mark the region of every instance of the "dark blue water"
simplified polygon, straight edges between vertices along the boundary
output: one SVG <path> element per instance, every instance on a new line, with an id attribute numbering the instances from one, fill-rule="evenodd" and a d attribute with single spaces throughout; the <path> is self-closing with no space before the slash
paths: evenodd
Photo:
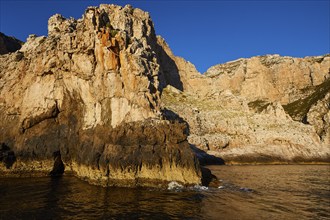
<path id="1" fill-rule="evenodd" d="M 90 185 L 74 177 L 66 176 L 57 179 L 47 178 L 0 178 L 0 219 L 330 219 L 330 166 L 322 165 L 278 165 L 276 166 L 214 166 L 210 167 L 215 175 L 221 180 L 221 188 L 210 188 L 206 189 L 196 188 L 173 190 L 141 189 L 111 188 L 104 188 Z"/>

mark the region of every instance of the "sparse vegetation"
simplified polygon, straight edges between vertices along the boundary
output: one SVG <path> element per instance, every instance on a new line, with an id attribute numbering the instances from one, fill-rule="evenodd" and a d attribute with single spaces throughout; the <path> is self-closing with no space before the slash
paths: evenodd
<path id="1" fill-rule="evenodd" d="M 118 32 L 118 30 L 116 30 L 112 29 L 111 31 L 110 29 L 110 33 L 111 37 L 115 37 Z"/>
<path id="2" fill-rule="evenodd" d="M 177 105 L 184 106 L 189 106 L 189 108 L 195 108 L 199 110 L 205 110 L 209 111 L 216 110 L 220 110 L 224 109 L 220 102 L 211 99 L 207 99 L 201 98 L 187 94 L 183 93 L 179 93 L 179 94 L 172 92 L 166 88 L 163 91 L 162 96 L 162 100 L 166 106 L 179 106 Z"/>
<path id="3" fill-rule="evenodd" d="M 255 111 L 259 113 L 266 109 L 270 103 L 266 101 L 262 100 L 258 100 L 248 103 L 249 108 L 251 108 L 255 110 Z"/>
<path id="4" fill-rule="evenodd" d="M 326 81 L 319 85 L 314 87 L 314 92 L 305 98 L 304 98 L 283 106 L 284 109 L 293 119 L 301 121 L 307 114 L 310 108 L 320 100 L 325 97 L 326 94 L 330 92 L 330 78 L 326 80 Z"/>

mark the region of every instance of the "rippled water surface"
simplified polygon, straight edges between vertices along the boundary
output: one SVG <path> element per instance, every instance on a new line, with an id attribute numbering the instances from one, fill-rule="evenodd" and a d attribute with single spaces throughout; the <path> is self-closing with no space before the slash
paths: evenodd
<path id="1" fill-rule="evenodd" d="M 66 176 L 57 179 L 47 178 L 0 178 L 0 219 L 330 219 L 330 165 L 278 165 L 276 166 L 214 166 L 210 167 L 214 174 L 220 178 L 221 187 L 205 189 L 197 188 L 178 190 L 135 189 L 115 188 L 104 188 L 90 185 L 74 177 Z"/>

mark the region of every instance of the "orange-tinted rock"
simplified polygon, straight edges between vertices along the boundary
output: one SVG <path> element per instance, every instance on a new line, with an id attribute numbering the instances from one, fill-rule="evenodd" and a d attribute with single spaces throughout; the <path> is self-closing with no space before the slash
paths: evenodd
<path id="1" fill-rule="evenodd" d="M 0 140 L 15 156 L 16 160 L 7 170 L 7 163 L 0 163 L 0 170 L 6 173 L 43 173 L 60 174 L 64 164 L 65 172 L 71 171 L 93 183 L 106 186 L 113 185 L 135 186 L 142 185 L 156 185 L 176 181 L 186 184 L 201 184 L 201 173 L 199 164 L 188 145 L 186 130 L 182 125 L 162 120 L 161 113 L 159 84 L 160 64 L 155 52 L 156 38 L 149 14 L 139 9 L 134 9 L 130 6 L 101 5 L 97 7 L 89 7 L 81 20 L 67 19 L 58 14 L 51 17 L 48 22 L 49 33 L 47 37 L 30 36 L 20 51 L 12 54 L 0 56 L 0 74 L 1 78 L 0 89 Z M 2 158 L 8 158 L 6 149 Z"/>

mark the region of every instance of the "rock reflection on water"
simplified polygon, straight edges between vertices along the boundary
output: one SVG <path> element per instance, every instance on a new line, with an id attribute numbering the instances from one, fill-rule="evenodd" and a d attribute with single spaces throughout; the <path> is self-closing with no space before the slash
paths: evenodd
<path id="1" fill-rule="evenodd" d="M 201 211 L 200 203 L 203 197 L 201 193 L 193 191 L 179 192 L 154 189 L 104 188 L 90 185 L 74 177 L 66 176 L 59 178 L 46 178 L 0 179 L 0 219 L 61 219 L 71 218 L 76 219 L 173 219 L 177 218 L 184 219 L 190 219 L 199 218 Z"/>
<path id="2" fill-rule="evenodd" d="M 0 178 L 0 219 L 143 219 L 284 219 L 330 219 L 330 166 L 214 166 L 209 168 L 220 178 L 221 188 L 192 188 L 188 190 L 175 191 L 151 189 L 105 188 L 90 185 L 74 177 L 66 176 L 59 178 L 24 178 L 20 179 Z"/>

